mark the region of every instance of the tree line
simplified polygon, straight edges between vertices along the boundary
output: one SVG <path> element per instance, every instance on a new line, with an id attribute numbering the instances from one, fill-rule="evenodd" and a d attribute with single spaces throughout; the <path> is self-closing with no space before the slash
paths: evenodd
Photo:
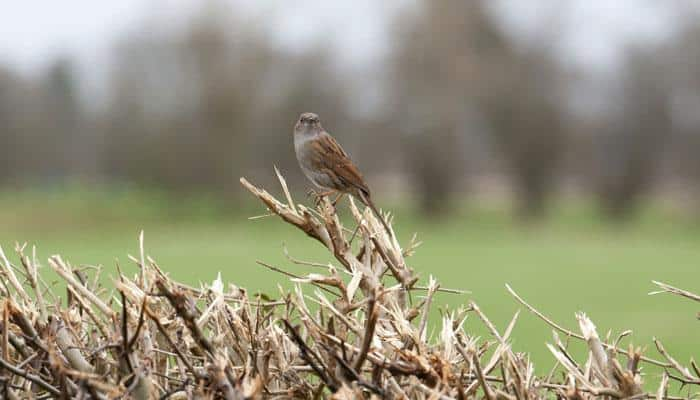
<path id="1" fill-rule="evenodd" d="M 345 68 L 338 60 L 337 50 L 323 41 L 302 48 L 286 49 L 271 37 L 269 28 L 216 3 L 208 3 L 185 29 L 154 33 L 146 25 L 123 38 L 113 50 L 101 105 L 80 96 L 81 75 L 70 58 L 60 56 L 41 76 L 27 77 L 9 67 L 0 65 L 0 184 L 9 187 L 36 183 L 50 185 L 71 178 L 155 185 L 175 191 L 203 191 L 235 196 L 239 192 L 238 177 L 244 174 L 265 182 L 272 164 L 279 165 L 292 180 L 301 180 L 291 145 L 291 128 L 300 111 L 316 111 L 371 180 L 410 189 L 425 213 L 441 214 L 485 177 L 498 177 L 514 195 L 517 216 L 533 219 L 544 214 L 551 196 L 567 184 L 596 199 L 605 214 L 619 219 L 630 216 L 640 200 L 658 188 L 677 187 L 693 197 L 700 186 L 700 24 L 690 17 L 672 38 L 661 43 L 626 48 L 622 67 L 610 76 L 600 77 L 563 63 L 556 50 L 557 23 L 545 27 L 533 40 L 521 41 L 504 31 L 485 1 L 454 1 L 428 2 L 397 13 L 389 22 L 389 50 L 369 71 Z M 601 88 L 592 107 L 577 107 L 573 100 Z"/>

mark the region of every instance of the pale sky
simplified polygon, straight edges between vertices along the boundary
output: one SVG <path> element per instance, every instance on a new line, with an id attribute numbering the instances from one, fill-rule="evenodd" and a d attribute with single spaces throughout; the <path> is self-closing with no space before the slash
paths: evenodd
<path id="1" fill-rule="evenodd" d="M 67 0 L 63 1 L 35 0 L 0 0 L 0 63 L 8 64 L 25 73 L 40 71 L 55 55 L 67 53 L 78 58 L 81 69 L 97 69 L 119 37 L 131 31 L 145 20 L 156 15 L 175 24 L 185 20 L 202 0 Z M 567 61 L 590 68 L 606 69 L 616 64 L 621 45 L 625 40 L 652 41 L 661 39 L 674 30 L 677 19 L 668 6 L 672 2 L 649 0 L 494 0 L 494 9 L 513 35 L 525 38 L 529 35 L 546 34 L 552 13 L 561 12 L 565 17 L 564 36 L 558 36 L 560 53 Z M 276 25 L 274 30 L 285 45 L 294 46 L 313 40 L 330 38 L 355 62 L 369 62 L 384 49 L 387 17 L 402 6 L 412 4 L 412 0 L 375 1 L 371 0 L 301 0 L 292 2 L 280 0 L 224 0 L 245 13 L 271 16 L 270 23 Z"/>
<path id="2" fill-rule="evenodd" d="M 637 0 L 499 0 L 501 14 L 507 22 L 507 26 L 517 27 L 520 31 L 537 34 L 537 30 L 547 32 L 547 24 L 558 11 L 564 16 L 562 42 L 560 48 L 563 58 L 585 67 L 603 69 L 615 66 L 620 60 L 622 46 L 628 41 L 637 43 L 654 42 L 669 37 L 678 25 L 677 9 L 672 6 L 675 1 Z"/>

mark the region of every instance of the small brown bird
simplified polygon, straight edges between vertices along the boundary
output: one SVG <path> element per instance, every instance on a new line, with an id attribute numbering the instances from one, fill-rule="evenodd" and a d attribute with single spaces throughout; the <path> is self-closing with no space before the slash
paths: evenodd
<path id="1" fill-rule="evenodd" d="M 347 154 L 338 143 L 322 126 L 318 115 L 308 112 L 301 114 L 294 128 L 294 142 L 297 159 L 304 174 L 312 183 L 324 191 L 321 195 L 327 195 L 334 192 L 340 192 L 334 204 L 345 194 L 350 194 L 359 200 L 371 209 L 384 226 L 388 234 L 392 236 L 391 230 L 371 200 L 370 190 L 359 170 Z"/>

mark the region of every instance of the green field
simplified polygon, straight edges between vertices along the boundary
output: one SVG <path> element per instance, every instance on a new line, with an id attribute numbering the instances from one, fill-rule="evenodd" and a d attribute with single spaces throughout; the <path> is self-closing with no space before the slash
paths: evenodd
<path id="1" fill-rule="evenodd" d="M 407 206 L 398 213 L 395 224 L 400 239 L 406 242 L 415 231 L 424 243 L 409 261 L 424 279 L 433 274 L 445 287 L 471 290 L 469 295 L 439 294 L 437 306 L 455 308 L 473 298 L 502 331 L 519 306 L 503 287 L 507 282 L 533 305 L 566 327 L 577 331 L 574 312 L 586 311 L 604 336 L 610 330 L 614 336 L 626 329 L 633 329 L 632 343 L 648 347 L 647 356 L 659 357 L 650 339 L 656 335 L 684 365 L 692 356 L 697 358 L 700 323 L 696 316 L 700 305 L 669 295 L 647 296 L 648 292 L 655 289 L 650 280 L 659 280 L 700 293 L 700 226 L 684 217 L 653 209 L 645 210 L 637 221 L 621 227 L 604 223 L 587 207 L 572 205 L 556 208 L 546 223 L 525 227 L 514 224 L 502 208 L 465 205 L 461 211 L 438 223 L 415 216 Z M 287 261 L 283 253 L 283 242 L 294 257 L 321 262 L 332 261 L 316 242 L 274 218 L 249 221 L 247 216 L 265 213 L 261 207 L 247 200 L 225 202 L 117 189 L 93 191 L 80 189 L 55 192 L 26 191 L 0 194 L 0 244 L 9 255 L 17 241 L 35 244 L 42 259 L 57 252 L 73 264 L 101 264 L 114 275 L 117 260 L 122 266 L 129 265 L 127 254 L 137 254 L 137 234 L 144 228 L 147 253 L 176 279 L 194 284 L 211 281 L 220 270 L 225 281 L 246 287 L 253 292 L 262 291 L 274 296 L 282 277 L 255 264 L 257 259 L 303 274 L 304 269 Z M 537 372 L 545 375 L 554 362 L 543 343 L 551 341 L 551 330 L 534 316 L 524 311 L 513 334 L 515 351 L 531 351 Z M 471 315 L 465 324 L 466 330 L 485 335 L 479 321 Z M 655 381 L 658 371 L 649 370 L 649 381 Z"/>

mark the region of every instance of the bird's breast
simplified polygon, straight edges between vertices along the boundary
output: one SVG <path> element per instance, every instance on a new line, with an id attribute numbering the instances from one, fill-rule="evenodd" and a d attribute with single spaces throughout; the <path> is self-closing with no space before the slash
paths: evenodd
<path id="1" fill-rule="evenodd" d="M 326 173 L 321 170 L 318 165 L 315 165 L 315 161 L 318 157 L 317 152 L 313 143 L 313 137 L 295 135 L 294 143 L 296 155 L 301 169 L 305 176 L 315 185 L 323 189 L 333 189 L 335 185 L 332 178 Z"/>

